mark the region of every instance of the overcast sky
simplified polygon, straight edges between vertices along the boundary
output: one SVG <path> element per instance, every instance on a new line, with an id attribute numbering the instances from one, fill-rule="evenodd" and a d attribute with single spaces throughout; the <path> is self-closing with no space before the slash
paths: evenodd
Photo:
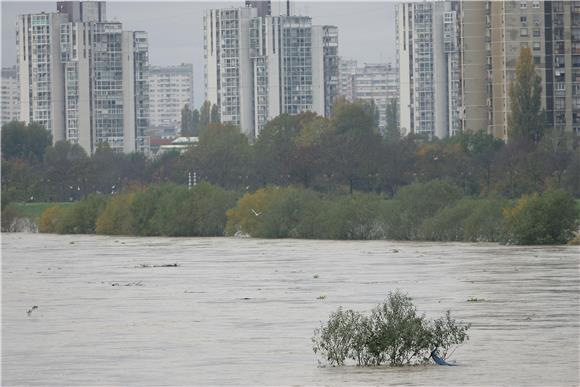
<path id="1" fill-rule="evenodd" d="M 125 30 L 143 30 L 148 32 L 150 65 L 170 65 L 182 63 L 194 63 L 194 89 L 195 106 L 200 105 L 203 99 L 203 29 L 202 18 L 204 9 L 244 5 L 244 0 L 226 2 L 216 1 L 184 1 L 180 2 L 156 1 L 107 1 L 107 19 L 121 21 Z M 339 56 L 356 59 L 360 62 L 395 62 L 395 30 L 394 3 L 385 1 L 292 1 L 292 14 L 311 16 L 315 25 L 336 25 L 339 29 Z M 16 15 L 21 14 L 39 12 L 54 12 L 56 8 L 56 1 L 2 1 L 2 66 L 9 66 L 16 63 L 15 32 Z M 286 1 L 272 0 L 273 14 L 285 13 Z"/>

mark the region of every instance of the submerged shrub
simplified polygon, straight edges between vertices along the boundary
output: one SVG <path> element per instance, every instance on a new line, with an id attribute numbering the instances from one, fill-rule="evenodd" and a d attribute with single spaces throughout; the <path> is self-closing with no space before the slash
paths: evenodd
<path id="1" fill-rule="evenodd" d="M 235 208 L 228 210 L 227 235 L 233 235 L 239 231 L 254 237 L 271 238 L 306 238 L 329 239 L 380 239 L 386 236 L 384 220 L 384 216 L 387 200 L 378 195 L 357 193 L 348 196 L 324 197 L 313 191 L 291 187 L 287 188 L 271 187 L 245 194 L 238 202 Z"/>
<path id="2" fill-rule="evenodd" d="M 38 222 L 38 231 L 41 233 L 56 233 L 57 226 L 64 214 L 64 210 L 61 206 L 55 205 L 44 210 L 40 216 Z"/>
<path id="3" fill-rule="evenodd" d="M 357 361 L 358 365 L 367 364 L 368 357 L 365 352 L 368 335 L 366 329 L 368 325 L 366 318 L 359 313 L 351 310 L 343 310 L 340 306 L 337 311 L 331 314 L 328 323 L 315 330 L 315 335 L 312 340 L 314 345 L 314 352 L 323 356 L 325 361 L 332 365 L 343 365 L 347 358 Z"/>
<path id="4" fill-rule="evenodd" d="M 471 325 L 453 320 L 449 311 L 442 317 L 433 321 L 426 319 L 424 315 L 418 315 L 411 298 L 397 290 L 389 294 L 386 300 L 373 309 L 368 317 L 357 312 L 340 308 L 330 315 L 328 322 L 315 330 L 312 340 L 314 353 L 320 356 L 322 360 L 332 366 L 344 365 L 348 358 L 359 366 L 388 364 L 392 366 L 397 366 L 422 363 L 427 361 L 431 350 L 435 347 L 439 347 L 444 356 L 452 346 L 461 344 L 468 339 L 467 331 Z"/>
<path id="5" fill-rule="evenodd" d="M 227 211 L 227 235 L 233 235 L 239 231 L 254 237 L 269 238 L 316 238 L 320 232 L 319 224 L 321 220 L 321 200 L 319 194 L 309 190 L 304 190 L 291 187 L 285 188 L 269 187 L 258 190 L 254 193 L 247 193 L 240 199 L 235 207 Z"/>
<path id="6" fill-rule="evenodd" d="M 541 196 L 536 193 L 531 195 L 526 195 L 519 199 L 513 208 L 504 208 L 503 215 L 506 223 L 505 235 L 508 242 L 524 245 L 565 244 L 573 238 L 578 225 L 578 211 L 573 196 L 563 190 L 547 191 Z"/>
<path id="7" fill-rule="evenodd" d="M 463 198 L 450 207 L 446 207 L 437 212 L 435 215 L 425 220 L 422 225 L 420 235 L 421 239 L 437 241 L 469 241 L 473 242 L 484 241 L 492 242 L 498 240 L 501 234 L 503 221 L 501 213 L 501 204 L 500 200 L 490 199 Z"/>
<path id="8" fill-rule="evenodd" d="M 56 227 L 56 232 L 60 234 L 95 234 L 97 219 L 107 202 L 107 198 L 103 195 L 95 194 L 87 197 L 65 209 L 61 218 Z"/>
<path id="9" fill-rule="evenodd" d="M 477 202 L 478 201 L 470 198 L 463 198 L 452 207 L 446 207 L 437 212 L 434 216 L 429 218 L 424 221 L 421 227 L 421 235 L 423 239 L 435 241 L 462 241 L 464 237 L 464 220 L 468 218 L 472 213 Z"/>
<path id="10" fill-rule="evenodd" d="M 333 198 L 330 202 L 320 226 L 323 237 L 330 239 L 346 239 L 359 240 L 382 239 L 386 238 L 385 212 L 388 205 L 386 200 L 381 196 L 372 194 L 354 193 L 353 195 Z"/>
<path id="11" fill-rule="evenodd" d="M 446 181 L 438 180 L 434 180 L 426 183 L 417 183 L 401 188 L 397 193 L 394 198 L 398 204 L 397 209 L 398 223 L 398 227 L 393 230 L 393 239 L 414 240 L 420 239 L 421 229 L 422 223 L 428 218 L 432 216 L 443 208 L 453 206 L 462 196 L 462 192 L 460 188 L 453 184 Z"/>
<path id="12" fill-rule="evenodd" d="M 99 216 L 96 223 L 96 233 L 106 235 L 132 235 L 130 208 L 134 195 L 135 194 L 129 193 L 130 194 L 120 193 L 112 196 Z"/>

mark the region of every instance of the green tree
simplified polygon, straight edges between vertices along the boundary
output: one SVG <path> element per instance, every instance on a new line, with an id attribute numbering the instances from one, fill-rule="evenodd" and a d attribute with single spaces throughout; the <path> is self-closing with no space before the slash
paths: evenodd
<path id="1" fill-rule="evenodd" d="M 476 132 L 466 132 L 450 137 L 448 141 L 452 144 L 459 144 L 464 152 L 468 155 L 473 166 L 474 172 L 479 178 L 481 188 L 480 190 L 488 194 L 491 192 L 491 188 L 493 169 L 493 161 L 497 154 L 504 144 L 503 140 L 495 138 L 493 135 L 488 134 L 483 130 Z"/>
<path id="2" fill-rule="evenodd" d="M 80 195 L 81 187 L 84 178 L 88 175 L 87 170 L 89 163 L 89 159 L 84 149 L 78 144 L 71 144 L 64 141 L 56 143 L 53 147 L 49 147 L 44 156 L 44 184 L 54 195 L 50 200 L 59 201 L 65 201 L 78 199 Z"/>
<path id="3" fill-rule="evenodd" d="M 193 135 L 193 119 L 192 112 L 188 104 L 185 104 L 181 111 L 181 136 L 188 137 Z"/>
<path id="4" fill-rule="evenodd" d="M 220 123 L 221 121 L 219 109 L 217 105 L 215 104 L 213 104 L 211 108 L 211 113 L 210 122 L 213 123 Z"/>
<path id="5" fill-rule="evenodd" d="M 399 111 L 398 102 L 396 99 L 392 99 L 387 106 L 386 113 L 386 126 L 384 135 L 386 140 L 390 142 L 394 141 L 398 141 L 400 138 L 399 119 L 398 121 Z"/>
<path id="6" fill-rule="evenodd" d="M 372 131 L 374 124 L 374 119 L 373 112 L 369 105 L 361 101 L 350 103 L 344 100 L 340 100 L 334 106 L 331 119 L 333 126 L 338 134 L 342 134 L 354 131 L 365 133 Z"/>
<path id="7" fill-rule="evenodd" d="M 199 138 L 199 144 L 192 150 L 196 164 L 191 167 L 196 168 L 197 175 L 200 180 L 205 180 L 225 188 L 235 188 L 246 185 L 247 176 L 249 169 L 251 150 L 247 137 L 235 126 L 230 124 L 210 124 L 210 126 L 202 129 Z"/>
<path id="8" fill-rule="evenodd" d="M 52 135 L 42 125 L 35 123 L 31 123 L 27 125 L 23 122 L 15 121 L 2 125 L 1 136 L 1 143 L 2 158 L 8 160 L 18 158 L 28 162 L 37 163 L 42 161 L 46 150 L 52 143 Z"/>
<path id="9" fill-rule="evenodd" d="M 296 152 L 296 146 L 294 140 L 295 136 L 299 133 L 298 120 L 298 116 L 287 114 L 283 114 L 265 123 L 266 124 L 260 132 L 257 140 L 254 146 L 255 152 L 255 168 L 263 186 L 269 184 L 288 185 L 293 177 L 293 162 Z"/>
<path id="10" fill-rule="evenodd" d="M 191 114 L 192 121 L 191 134 L 193 136 L 198 136 L 199 134 L 200 120 L 200 114 L 198 110 L 194 109 Z"/>
<path id="11" fill-rule="evenodd" d="M 509 138 L 516 140 L 526 140 L 538 144 L 543 135 L 546 123 L 544 113 L 541 109 L 541 97 L 542 89 L 541 82 L 541 77 L 537 75 L 530 48 L 522 48 L 516 66 L 516 76 L 515 80 L 511 82 L 509 92 L 511 113 L 508 118 Z"/>
<path id="12" fill-rule="evenodd" d="M 352 103 L 341 101 L 335 105 L 331 121 L 334 127 L 333 138 L 324 142 L 328 145 L 331 158 L 330 163 L 335 163 L 339 174 L 343 181 L 347 183 L 351 194 L 354 189 L 369 190 L 377 189 L 379 181 L 379 169 L 381 154 L 381 146 L 382 140 L 374 124 L 372 111 L 368 109 L 368 105 L 359 101 Z"/>
<path id="13" fill-rule="evenodd" d="M 206 127 L 210 124 L 211 120 L 211 102 L 209 101 L 204 101 L 200 109 L 200 124 L 201 128 L 205 128 Z"/>

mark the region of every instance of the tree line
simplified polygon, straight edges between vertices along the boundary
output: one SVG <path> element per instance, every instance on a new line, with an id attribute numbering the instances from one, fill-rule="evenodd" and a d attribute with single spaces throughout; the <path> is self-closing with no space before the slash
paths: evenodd
<path id="1" fill-rule="evenodd" d="M 198 180 L 241 192 L 253 191 L 270 185 L 285 186 L 294 185 L 325 193 L 375 192 L 393 197 L 401 188 L 415 182 L 426 182 L 436 179 L 447 179 L 461 188 L 463 195 L 474 196 L 497 195 L 508 198 L 554 189 L 563 189 L 576 197 L 580 197 L 580 156 L 577 137 L 546 133 L 538 143 L 524 139 L 511 141 L 507 144 L 483 132 L 460 134 L 443 140 L 411 135 L 404 137 L 380 135 L 363 103 L 339 102 L 330 119 L 308 112 L 293 116 L 284 114 L 266 123 L 254 144 L 232 124 L 210 123 L 199 132 L 199 143 L 183 153 L 172 152 L 150 159 L 139 153 L 127 154 L 115 153 L 104 143 L 92 155 L 87 155 L 79 145 L 62 142 L 51 145 L 50 134 L 37 124 L 9 123 L 2 128 L 2 203 L 34 201 L 73 201 L 94 193 L 112 194 L 130 186 L 169 182 L 186 185 L 190 174 L 195 173 Z"/>

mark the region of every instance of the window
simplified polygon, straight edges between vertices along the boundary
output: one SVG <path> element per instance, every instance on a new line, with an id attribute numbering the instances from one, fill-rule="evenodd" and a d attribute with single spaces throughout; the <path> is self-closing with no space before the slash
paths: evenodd
<path id="1" fill-rule="evenodd" d="M 541 20 L 541 19 L 539 15 L 534 15 L 533 18 L 534 24 L 538 26 L 539 24 L 540 26 Z"/>
<path id="2" fill-rule="evenodd" d="M 527 25 L 527 16 L 521 16 L 520 19 L 522 25 L 525 26 Z"/>
<path id="3" fill-rule="evenodd" d="M 541 57 L 539 56 L 534 56 L 533 58 L 533 62 L 536 66 L 537 65 L 541 64 Z"/>
<path id="4" fill-rule="evenodd" d="M 541 35 L 541 30 L 538 28 L 534 28 L 533 31 L 533 37 L 540 37 Z"/>
<path id="5" fill-rule="evenodd" d="M 536 51 L 542 50 L 541 49 L 541 43 L 539 42 L 533 42 L 533 50 Z"/>
<path id="6" fill-rule="evenodd" d="M 520 8 L 522 9 L 526 9 L 527 7 L 527 1 L 520 1 Z"/>
<path id="7" fill-rule="evenodd" d="M 540 1 L 532 1 L 532 8 L 539 9 L 540 7 Z"/>
<path id="8" fill-rule="evenodd" d="M 523 37 L 527 37 L 528 35 L 528 29 L 526 28 L 521 28 L 520 31 L 520 36 Z"/>

